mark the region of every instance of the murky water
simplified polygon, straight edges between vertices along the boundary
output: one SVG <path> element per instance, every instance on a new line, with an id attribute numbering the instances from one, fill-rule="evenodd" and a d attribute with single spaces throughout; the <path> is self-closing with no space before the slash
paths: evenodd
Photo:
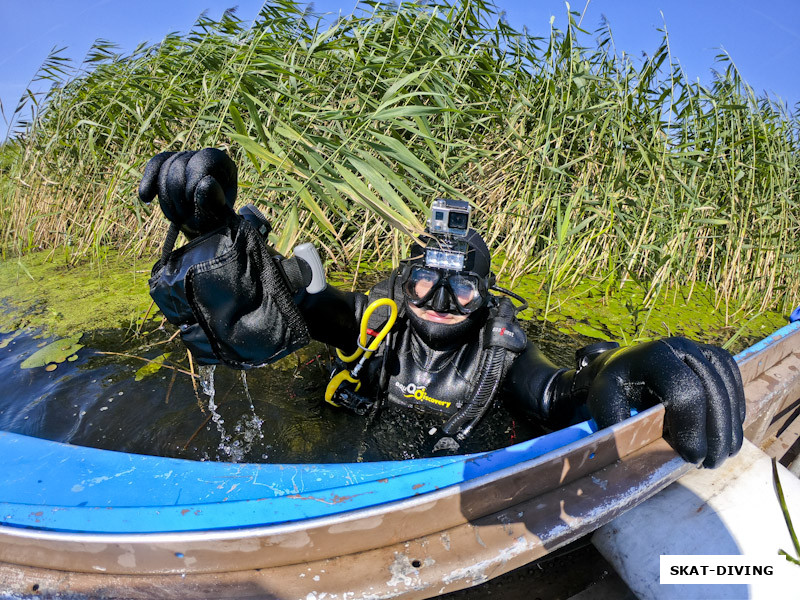
<path id="1" fill-rule="evenodd" d="M 0 429 L 80 445 L 137 453 L 205 460 L 244 462 L 347 462 L 410 458 L 432 453 L 426 434 L 433 424 L 420 417 L 385 409 L 374 418 L 360 417 L 326 404 L 322 399 L 332 363 L 327 347 L 316 343 L 274 365 L 244 372 L 222 367 L 199 369 L 199 377 L 193 378 L 187 355 L 180 341 L 169 341 L 172 332 L 152 325 L 142 336 L 123 331 L 106 331 L 83 335 L 76 360 L 62 362 L 51 372 L 42 367 L 24 369 L 19 365 L 50 340 L 30 331 L 0 334 Z M 499 408 L 459 451 L 465 452 L 504 446 L 541 433 L 520 417 Z M 543 337 L 537 325 L 527 331 L 557 364 L 570 365 L 580 341 L 550 331 Z M 164 367 L 151 375 L 141 374 L 142 366 L 168 352 Z"/>

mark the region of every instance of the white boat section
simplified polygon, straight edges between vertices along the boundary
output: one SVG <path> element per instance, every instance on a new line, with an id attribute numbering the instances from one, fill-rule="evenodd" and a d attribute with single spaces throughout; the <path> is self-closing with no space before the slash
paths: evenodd
<path id="1" fill-rule="evenodd" d="M 602 527 L 592 536 L 593 543 L 640 600 L 741 599 L 768 599 L 796 597 L 800 588 L 800 565 L 794 565 L 778 554 L 779 549 L 796 554 L 778 499 L 773 479 L 772 458 L 746 439 L 742 450 L 718 469 L 692 471 L 656 495 Z M 750 583 L 661 583 L 661 555 L 733 555 L 747 557 L 754 566 L 772 562 L 784 568 L 770 576 L 753 577 Z M 800 525 L 800 481 L 785 468 L 778 464 L 780 481 L 787 506 L 796 523 Z M 719 579 L 731 578 L 727 569 Z M 698 562 L 711 562 L 702 557 Z"/>

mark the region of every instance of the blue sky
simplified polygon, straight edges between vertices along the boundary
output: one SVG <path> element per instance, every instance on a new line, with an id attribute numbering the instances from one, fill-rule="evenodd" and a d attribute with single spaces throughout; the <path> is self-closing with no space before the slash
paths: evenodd
<path id="1" fill-rule="evenodd" d="M 660 28 L 667 27 L 672 53 L 681 63 L 690 78 L 709 83 L 716 55 L 723 49 L 730 54 L 747 82 L 759 93 L 768 93 L 792 106 L 800 100 L 800 3 L 796 0 L 773 0 L 768 2 L 750 0 L 591 0 L 574 0 L 572 10 L 583 13 L 582 27 L 590 32 L 596 31 L 603 14 L 610 22 L 617 49 L 636 57 L 655 50 L 661 38 Z M 0 97 L 6 117 L 10 116 L 39 66 L 54 46 L 67 46 L 66 55 L 79 63 L 95 38 L 106 38 L 128 51 L 143 41 L 156 42 L 170 31 L 187 31 L 203 10 L 208 9 L 211 16 L 218 17 L 226 7 L 237 6 L 240 18 L 251 20 L 261 7 L 262 0 L 91 0 L 82 2 L 75 0 L 0 0 Z M 526 27 L 533 36 L 546 36 L 553 16 L 557 28 L 566 23 L 566 3 L 561 0 L 494 0 L 511 25 L 518 29 Z M 313 3 L 315 11 L 350 14 L 356 5 L 356 0 L 319 0 Z M 5 137 L 6 125 L 0 118 L 0 141 Z"/>

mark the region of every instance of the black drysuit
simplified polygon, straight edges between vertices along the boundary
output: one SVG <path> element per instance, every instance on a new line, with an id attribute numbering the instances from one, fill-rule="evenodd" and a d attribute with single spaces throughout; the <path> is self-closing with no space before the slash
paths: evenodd
<path id="1" fill-rule="evenodd" d="M 469 326 L 460 328 L 446 343 L 433 343 L 414 327 L 400 287 L 396 284 L 393 296 L 401 313 L 390 334 L 362 372 L 362 394 L 382 399 L 391 406 L 409 408 L 438 416 L 443 425 L 473 400 L 484 371 L 489 370 L 487 349 L 500 345 L 502 365 L 488 384 L 496 393 L 488 399 L 491 404 L 499 397 L 512 409 L 519 409 L 535 420 L 551 426 L 563 425 L 569 420 L 580 400 L 573 402 L 570 394 L 555 394 L 552 388 L 557 375 L 566 370 L 556 368 L 525 335 L 510 312 L 510 301 L 491 295 L 488 304 L 468 318 Z M 370 302 L 390 296 L 391 278 L 373 286 L 368 295 L 342 291 L 329 286 L 319 294 L 305 296 L 298 305 L 313 338 L 349 353 L 355 350 L 362 316 Z M 373 330 L 379 331 L 388 318 L 388 309 L 378 309 L 369 322 Z M 502 317 L 497 316 L 501 306 L 507 310 Z"/>

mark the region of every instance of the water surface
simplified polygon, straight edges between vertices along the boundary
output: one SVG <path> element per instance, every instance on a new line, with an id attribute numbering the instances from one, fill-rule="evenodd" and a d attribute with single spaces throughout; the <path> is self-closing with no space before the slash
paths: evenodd
<path id="1" fill-rule="evenodd" d="M 180 458 L 245 462 L 347 462 L 406 459 L 431 454 L 432 446 L 426 432 L 435 424 L 418 415 L 385 409 L 368 419 L 325 404 L 323 397 L 332 362 L 328 347 L 316 343 L 272 366 L 242 372 L 219 366 L 202 378 L 191 378 L 188 357 L 180 341 L 168 341 L 174 332 L 151 322 L 142 333 L 115 329 L 82 335 L 76 360 L 59 363 L 51 372 L 42 367 L 23 369 L 20 364 L 52 339 L 31 331 L 0 333 L 0 429 L 62 442 L 105 449 Z M 469 452 L 505 446 L 542 433 L 523 418 L 499 407 L 458 451 Z M 581 341 L 528 322 L 528 333 L 558 365 L 569 365 Z M 136 381 L 140 369 L 167 352 L 165 367 Z"/>

